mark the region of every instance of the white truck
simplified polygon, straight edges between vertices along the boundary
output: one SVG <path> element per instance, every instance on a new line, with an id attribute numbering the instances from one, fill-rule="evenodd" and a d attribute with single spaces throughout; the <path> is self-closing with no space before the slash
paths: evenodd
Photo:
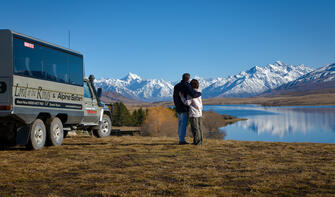
<path id="1" fill-rule="evenodd" d="M 105 137 L 110 135 L 112 126 L 110 110 L 100 101 L 101 89 L 96 90 L 94 86 L 94 77 L 92 74 L 88 79 L 84 77 L 83 56 L 81 53 L 9 30 L 0 30 L 0 124 L 0 145 L 26 145 L 28 148 L 37 150 L 42 148 L 46 145 L 60 146 L 63 140 L 69 130 L 79 129 L 88 130 L 98 137 Z"/>

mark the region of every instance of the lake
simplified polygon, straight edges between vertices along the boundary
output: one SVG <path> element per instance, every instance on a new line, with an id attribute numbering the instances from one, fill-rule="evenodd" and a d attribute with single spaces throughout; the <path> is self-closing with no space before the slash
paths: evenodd
<path id="1" fill-rule="evenodd" d="M 231 115 L 240 118 L 247 118 L 248 120 L 244 121 L 240 121 L 222 128 L 219 130 L 226 133 L 225 140 L 257 141 L 278 142 L 304 142 L 327 143 L 335 143 L 335 106 L 300 106 L 278 107 L 267 107 L 255 105 L 209 105 L 204 107 L 204 111 L 212 110 L 218 113 Z"/>

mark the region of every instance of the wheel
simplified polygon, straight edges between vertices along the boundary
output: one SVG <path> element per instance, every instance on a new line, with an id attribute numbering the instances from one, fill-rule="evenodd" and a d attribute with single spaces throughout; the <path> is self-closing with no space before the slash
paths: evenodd
<path id="1" fill-rule="evenodd" d="M 47 145 L 54 146 L 60 146 L 62 143 L 64 134 L 63 127 L 62 123 L 60 119 L 56 117 L 54 117 L 49 119 L 48 119 L 46 123 L 47 129 Z"/>
<path id="2" fill-rule="evenodd" d="M 95 136 L 100 138 L 110 136 L 112 125 L 112 123 L 110 117 L 108 115 L 104 114 L 103 116 L 101 125 L 99 130 L 93 130 L 93 133 Z"/>
<path id="3" fill-rule="evenodd" d="M 46 128 L 43 121 L 40 119 L 36 119 L 30 126 L 30 131 L 29 140 L 27 146 L 28 149 L 38 150 L 43 148 L 45 144 L 46 138 Z"/>

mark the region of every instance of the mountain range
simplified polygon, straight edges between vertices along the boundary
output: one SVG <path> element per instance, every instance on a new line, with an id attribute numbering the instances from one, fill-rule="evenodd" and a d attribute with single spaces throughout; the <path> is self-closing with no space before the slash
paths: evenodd
<path id="1" fill-rule="evenodd" d="M 266 65 L 265 67 L 256 66 L 246 71 L 243 71 L 238 74 L 224 78 L 223 77 L 219 77 L 211 79 L 207 79 L 200 77 L 194 77 L 199 80 L 199 81 L 203 94 L 203 98 L 222 97 L 251 97 L 263 94 L 279 94 L 288 90 L 300 89 L 302 91 L 306 91 L 306 87 L 310 87 L 312 86 L 318 89 L 322 86 L 326 84 L 326 87 L 335 87 L 335 64 L 328 65 L 316 70 L 302 64 L 300 65 L 287 65 L 277 60 L 275 63 Z M 164 101 L 172 101 L 173 87 L 177 82 L 172 82 L 161 79 L 143 79 L 137 75 L 130 72 L 128 75 L 121 79 L 103 78 L 95 81 L 96 87 L 100 87 L 106 92 L 113 92 L 118 95 L 134 100 L 151 102 Z"/>
<path id="2" fill-rule="evenodd" d="M 154 79 L 143 79 L 137 75 L 130 72 L 127 76 L 121 79 L 104 79 L 96 80 L 95 84 L 97 87 L 101 87 L 105 92 L 115 92 L 125 97 L 135 100 L 154 102 L 157 101 L 164 101 L 171 100 L 171 96 L 173 92 L 173 87 L 172 83 L 167 81 Z"/>
<path id="3" fill-rule="evenodd" d="M 335 64 L 329 64 L 325 66 L 304 75 L 288 83 L 282 85 L 274 89 L 267 91 L 264 95 L 268 94 L 269 95 L 280 95 L 287 94 L 285 95 L 293 94 L 297 95 L 302 94 L 319 93 L 326 92 L 331 93 L 335 92 Z"/>

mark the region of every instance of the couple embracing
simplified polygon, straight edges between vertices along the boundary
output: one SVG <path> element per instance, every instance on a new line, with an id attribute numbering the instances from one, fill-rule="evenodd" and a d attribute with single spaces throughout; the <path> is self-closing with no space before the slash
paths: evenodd
<path id="1" fill-rule="evenodd" d="M 190 80 L 190 74 L 187 73 L 183 74 L 181 82 L 180 82 L 174 86 L 174 90 L 173 97 L 178 117 L 178 127 L 179 145 L 188 144 L 185 140 L 187 124 L 189 119 L 191 124 L 191 129 L 193 136 L 193 144 L 195 145 L 202 144 L 203 139 L 202 128 L 202 108 L 203 108 L 202 104 L 201 93 L 199 90 L 199 84 L 198 80 L 194 79 Z"/>

